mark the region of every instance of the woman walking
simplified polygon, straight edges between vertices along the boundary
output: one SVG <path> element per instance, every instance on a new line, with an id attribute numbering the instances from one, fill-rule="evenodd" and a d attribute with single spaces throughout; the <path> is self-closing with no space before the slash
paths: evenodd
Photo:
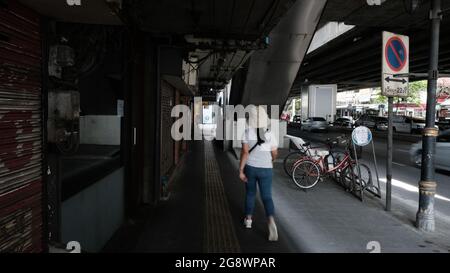
<path id="1" fill-rule="evenodd" d="M 258 186 L 261 198 L 263 202 L 268 223 L 269 237 L 269 241 L 278 241 L 278 236 L 277 229 L 274 218 L 274 204 L 272 198 L 272 190 L 273 162 L 277 156 L 277 141 L 273 133 L 267 129 L 268 121 L 267 113 L 264 108 L 260 106 L 253 111 L 250 111 L 249 125 L 244 134 L 242 142 L 242 148 L 240 161 L 239 174 L 241 181 L 245 182 L 246 192 L 244 225 L 248 228 L 251 228 L 256 195 Z"/>

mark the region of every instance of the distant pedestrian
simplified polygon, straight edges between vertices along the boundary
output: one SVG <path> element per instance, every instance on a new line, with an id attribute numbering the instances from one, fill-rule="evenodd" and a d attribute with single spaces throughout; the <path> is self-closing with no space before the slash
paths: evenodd
<path id="1" fill-rule="evenodd" d="M 242 149 L 240 161 L 239 174 L 240 179 L 245 183 L 246 190 L 245 209 L 245 215 L 244 224 L 247 228 L 251 228 L 257 189 L 257 185 L 263 202 L 267 219 L 268 219 L 269 241 L 278 241 L 278 236 L 277 229 L 274 218 L 274 203 L 272 197 L 272 192 L 273 162 L 277 156 L 277 141 L 273 133 L 267 129 L 269 121 L 267 114 L 264 108 L 260 106 L 254 109 L 256 110 L 250 112 L 249 125 L 244 134 L 242 142 Z"/>

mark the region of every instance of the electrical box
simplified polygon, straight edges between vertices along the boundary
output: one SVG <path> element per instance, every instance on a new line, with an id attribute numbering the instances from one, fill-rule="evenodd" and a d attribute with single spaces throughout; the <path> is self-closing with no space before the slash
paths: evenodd
<path id="1" fill-rule="evenodd" d="M 54 143 L 60 152 L 64 154 L 75 152 L 78 149 L 79 143 L 80 101 L 80 96 L 78 91 L 55 90 L 48 93 L 48 119 L 47 124 L 48 134 L 47 139 L 49 143 Z"/>
<path id="2" fill-rule="evenodd" d="M 50 47 L 49 54 L 49 58 L 48 67 L 49 75 L 58 78 L 62 78 L 62 71 L 63 67 L 73 66 L 75 62 L 75 54 L 73 48 L 66 45 L 54 45 Z"/>

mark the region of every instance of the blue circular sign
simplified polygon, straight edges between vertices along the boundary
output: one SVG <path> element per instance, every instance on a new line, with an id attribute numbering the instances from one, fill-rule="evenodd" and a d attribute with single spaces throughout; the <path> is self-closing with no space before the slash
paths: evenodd
<path id="1" fill-rule="evenodd" d="M 392 70 L 396 72 L 397 72 L 403 69 L 407 62 L 407 50 L 402 40 L 398 37 L 394 36 L 389 39 L 386 44 L 385 49 L 385 54 L 386 62 L 390 68 Z"/>
<path id="2" fill-rule="evenodd" d="M 352 133 L 352 140 L 355 145 L 361 146 L 365 146 L 371 142 L 372 140 L 372 134 L 369 128 L 368 128 L 364 126 L 359 126 L 354 129 Z"/>

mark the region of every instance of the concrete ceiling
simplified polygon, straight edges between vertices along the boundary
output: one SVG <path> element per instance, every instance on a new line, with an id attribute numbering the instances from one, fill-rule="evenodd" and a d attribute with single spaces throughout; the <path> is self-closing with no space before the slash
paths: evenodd
<path id="1" fill-rule="evenodd" d="M 426 73 L 428 65 L 429 23 L 428 17 L 430 1 L 425 0 L 420 2 L 418 9 L 412 13 L 408 13 L 403 0 L 388 0 L 379 7 L 368 6 L 365 0 L 329 0 L 321 20 L 322 25 L 331 21 L 343 22 L 357 26 L 353 29 L 308 54 L 305 59 L 296 78 L 291 95 L 298 93 L 299 87 L 304 84 L 323 84 L 334 83 L 338 84 L 340 90 L 356 89 L 366 87 L 376 87 L 381 85 L 381 34 L 384 30 L 410 36 L 410 73 Z M 441 26 L 440 57 L 440 70 L 450 70 L 450 13 L 444 16 Z M 450 1 L 443 1 L 443 9 L 450 9 Z"/>
<path id="2" fill-rule="evenodd" d="M 325 11 L 321 19 L 321 24 L 332 21 L 344 22 L 345 24 L 369 27 L 383 27 L 410 28 L 421 27 L 428 16 L 428 12 L 429 0 L 419 0 L 419 7 L 413 12 L 410 11 L 410 6 L 411 0 L 385 0 L 380 6 L 368 5 L 366 0 L 329 0 Z M 444 5 L 448 5 L 447 1 L 443 1 Z"/>
<path id="3" fill-rule="evenodd" d="M 225 53 L 216 52 L 211 55 L 207 58 L 200 64 L 198 68 L 199 80 L 199 84 L 208 89 L 219 89 L 223 88 L 226 84 L 232 77 L 232 76 L 245 62 L 249 57 L 250 53 L 243 50 L 235 50 L 237 51 Z M 201 58 L 205 58 L 210 53 L 206 51 L 197 51 L 193 53 Z"/>
<path id="4" fill-rule="evenodd" d="M 123 12 L 129 21 L 138 26 L 144 31 L 156 35 L 184 38 L 193 48 L 191 55 L 195 55 L 197 60 L 201 60 L 198 66 L 200 90 L 205 93 L 223 88 L 233 75 L 245 62 L 254 50 L 264 48 L 264 39 L 277 24 L 283 16 L 297 0 L 163 0 L 126 0 L 123 6 Z"/>
<path id="5" fill-rule="evenodd" d="M 254 50 L 263 47 L 263 39 L 275 26 L 296 0 L 135 0 L 81 0 L 81 5 L 69 6 L 66 0 L 19 0 L 24 4 L 42 14 L 58 21 L 91 24 L 117 25 L 122 24 L 133 25 L 152 35 L 173 38 L 176 42 L 186 40 L 186 44 L 180 44 L 188 47 L 192 54 L 203 60 L 199 68 L 199 83 L 209 90 L 210 88 L 219 89 L 223 87 L 225 82 L 230 80 L 233 74 L 247 59 Z M 116 10 L 119 16 L 113 13 L 107 2 L 120 2 L 121 10 Z M 193 43 L 188 40 L 207 40 L 209 44 L 197 47 L 199 43 Z"/>
<path id="6" fill-rule="evenodd" d="M 121 25 L 122 23 L 118 16 L 113 13 L 107 4 L 105 0 L 80 0 L 82 5 L 78 6 L 76 5 L 72 6 L 68 5 L 66 0 L 18 0 L 22 3 L 43 15 L 54 19 L 58 21 L 67 22 L 91 24 L 117 25 Z"/>
<path id="7" fill-rule="evenodd" d="M 124 9 L 131 17 L 143 30 L 154 33 L 168 33 L 184 35 L 187 34 L 192 34 L 197 37 L 240 39 L 247 40 L 255 40 L 261 37 L 261 34 L 268 34 L 284 14 L 291 7 L 295 0 L 163 0 L 127 0 L 124 4 Z"/>

